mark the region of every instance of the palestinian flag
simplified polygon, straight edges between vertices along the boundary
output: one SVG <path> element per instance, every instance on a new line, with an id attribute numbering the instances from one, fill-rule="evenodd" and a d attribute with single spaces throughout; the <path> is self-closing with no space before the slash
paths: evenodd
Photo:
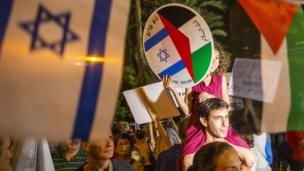
<path id="1" fill-rule="evenodd" d="M 154 73 L 159 77 L 166 75 L 173 76 L 173 82 L 176 86 L 183 87 L 190 87 L 200 82 L 207 73 L 212 60 L 213 48 L 213 42 L 211 33 L 206 23 L 198 13 L 186 6 L 179 4 L 169 4 L 157 9 L 149 18 L 144 30 L 144 49 L 147 60 Z"/>
<path id="2" fill-rule="evenodd" d="M 261 126 L 268 132 L 280 132 L 288 130 L 304 130 L 304 55 L 304 18 L 303 9 L 299 6 L 281 1 L 265 0 L 261 1 L 253 0 L 239 0 L 240 4 L 245 11 L 260 34 L 260 50 L 259 48 L 261 63 L 260 67 L 263 91 L 263 96 L 265 97 L 269 89 L 275 89 L 272 100 L 267 102 L 263 100 L 260 110 L 256 111 L 261 113 Z M 268 70 L 268 65 L 265 65 L 265 61 L 272 61 L 279 62 L 281 66 L 280 72 L 278 74 L 278 80 L 277 87 L 267 87 L 267 82 L 272 81 L 264 71 Z"/>

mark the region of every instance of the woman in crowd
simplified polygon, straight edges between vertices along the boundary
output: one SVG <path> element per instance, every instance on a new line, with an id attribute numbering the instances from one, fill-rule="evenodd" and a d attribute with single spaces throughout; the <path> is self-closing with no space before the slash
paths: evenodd
<path id="1" fill-rule="evenodd" d="M 119 136 L 118 136 L 116 141 L 115 143 L 115 147 L 116 155 L 117 153 L 116 159 L 121 160 L 123 160 L 131 164 L 134 170 L 137 171 L 143 171 L 144 169 L 143 163 L 141 161 L 142 159 L 137 150 L 135 150 L 134 145 L 136 141 L 135 140 L 132 136 L 126 133 L 124 133 Z"/>

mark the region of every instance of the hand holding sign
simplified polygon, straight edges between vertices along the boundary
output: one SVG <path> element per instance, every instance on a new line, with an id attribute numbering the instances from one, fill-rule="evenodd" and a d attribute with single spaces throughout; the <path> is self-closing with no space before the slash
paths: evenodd
<path id="1" fill-rule="evenodd" d="M 173 78 L 167 75 L 166 75 L 162 77 L 163 84 L 164 88 L 165 88 L 172 91 L 174 88 L 172 85 L 173 84 L 170 84 L 172 79 Z"/>

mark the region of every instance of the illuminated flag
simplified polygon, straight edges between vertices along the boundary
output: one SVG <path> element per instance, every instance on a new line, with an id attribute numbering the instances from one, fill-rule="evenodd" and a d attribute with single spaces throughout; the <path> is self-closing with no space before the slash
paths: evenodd
<path id="1" fill-rule="evenodd" d="M 124 50 L 124 46 L 129 10 L 129 1 L 110 0 L 80 1 L 42 0 L 25 1 L 19 0 L 2 0 L 0 4 L 0 83 L 0 111 L 2 118 L 0 122 L 0 134 L 8 134 L 14 136 L 35 136 L 56 139 L 77 138 L 93 140 L 104 137 L 110 127 L 113 116 L 121 78 Z"/>

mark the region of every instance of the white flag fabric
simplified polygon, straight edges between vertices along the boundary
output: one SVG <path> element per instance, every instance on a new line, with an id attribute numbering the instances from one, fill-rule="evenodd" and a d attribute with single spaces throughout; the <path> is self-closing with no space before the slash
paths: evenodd
<path id="1" fill-rule="evenodd" d="M 110 128 L 120 84 L 123 63 L 124 47 L 130 4 L 128 0 L 86 0 L 72 1 L 50 0 L 31 0 L 27 1 L 19 0 L 2 0 L 0 4 L 0 110 L 1 117 L 0 124 L 0 134 L 21 137 L 29 136 L 46 137 L 50 139 L 59 140 L 70 138 L 77 138 L 94 140 L 104 137 Z"/>

